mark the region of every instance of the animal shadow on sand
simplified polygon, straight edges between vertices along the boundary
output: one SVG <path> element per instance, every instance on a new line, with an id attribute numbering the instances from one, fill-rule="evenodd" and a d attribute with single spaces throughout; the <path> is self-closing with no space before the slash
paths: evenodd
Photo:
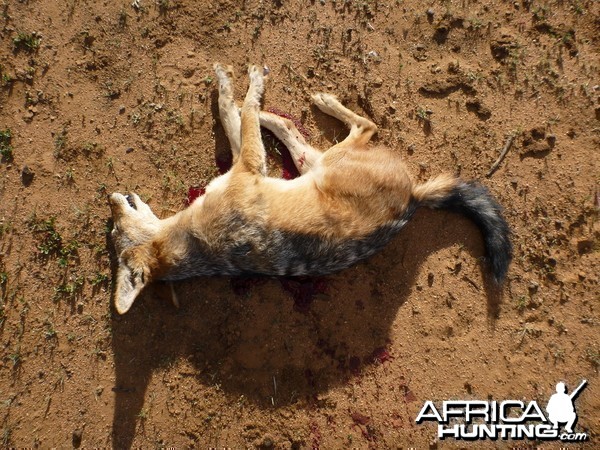
<path id="1" fill-rule="evenodd" d="M 218 384 L 226 396 L 236 399 L 242 396 L 260 407 L 286 406 L 297 401 L 314 399 L 318 394 L 345 383 L 365 366 L 377 361 L 377 351 L 388 346 L 391 326 L 415 285 L 415 279 L 425 259 L 436 251 L 455 245 L 461 245 L 471 258 L 482 258 L 483 248 L 479 230 L 466 219 L 453 213 L 419 210 L 406 227 L 382 252 L 365 262 L 338 274 L 319 279 L 289 279 L 259 278 L 242 280 L 223 277 L 190 279 L 174 285 L 181 305 L 177 310 L 171 303 L 170 287 L 158 284 L 149 287 L 130 311 L 122 317 L 112 310 L 112 347 L 115 364 L 115 407 L 113 419 L 113 447 L 131 448 L 149 382 L 154 373 L 183 358 L 196 369 L 193 375 L 201 385 L 211 386 Z M 487 282 L 481 295 L 487 297 L 489 317 L 495 317 L 499 295 Z M 294 295 L 304 289 L 314 290 L 305 297 Z M 390 364 L 402 364 L 401 359 L 393 359 Z"/>

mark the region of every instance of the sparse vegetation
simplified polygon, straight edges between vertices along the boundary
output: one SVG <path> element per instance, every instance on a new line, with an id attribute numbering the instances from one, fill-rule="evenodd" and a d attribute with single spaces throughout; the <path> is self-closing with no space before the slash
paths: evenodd
<path id="1" fill-rule="evenodd" d="M 64 282 L 56 287 L 55 290 L 54 300 L 58 301 L 64 298 L 69 299 L 73 299 L 80 294 L 84 284 L 84 277 L 79 276 Z"/>
<path id="2" fill-rule="evenodd" d="M 75 173 L 73 168 L 71 167 L 69 167 L 65 173 L 65 179 L 68 184 L 72 184 L 74 182 L 75 178 Z"/>
<path id="3" fill-rule="evenodd" d="M 54 155 L 56 159 L 63 157 L 63 153 L 66 147 L 67 143 L 67 130 L 63 128 L 63 130 L 55 134 L 54 139 L 54 148 L 55 146 Z"/>
<path id="4" fill-rule="evenodd" d="M 91 285 L 94 286 L 100 285 L 106 283 L 108 280 L 108 275 L 104 273 L 98 272 L 96 272 L 94 276 L 89 280 Z"/>
<path id="5" fill-rule="evenodd" d="M 44 335 L 45 339 L 49 340 L 54 339 L 57 337 L 57 333 L 52 322 L 49 319 L 45 321 L 45 326 Z"/>
<path id="6" fill-rule="evenodd" d="M 585 360 L 590 363 L 596 372 L 597 372 L 600 367 L 600 352 L 597 348 L 589 346 L 585 348 L 584 354 Z"/>
<path id="7" fill-rule="evenodd" d="M 17 368 L 21 365 L 22 359 L 20 348 L 16 348 L 18 349 L 14 352 L 8 355 L 8 359 L 9 359 L 12 365 L 13 370 Z"/>
<path id="8" fill-rule="evenodd" d="M 22 50 L 28 52 L 33 52 L 37 50 L 40 46 L 41 38 L 34 32 L 30 33 L 22 32 L 18 32 L 16 37 L 13 40 L 13 46 L 16 51 Z"/>
<path id="9" fill-rule="evenodd" d="M 416 114 L 418 119 L 423 121 L 428 122 L 430 121 L 430 117 L 431 111 L 427 110 L 427 109 L 420 106 L 416 108 Z"/>
<path id="10" fill-rule="evenodd" d="M 73 240 L 65 242 L 60 234 L 56 229 L 56 217 L 53 216 L 47 219 L 40 219 L 34 214 L 28 221 L 28 225 L 32 232 L 37 235 L 39 241 L 37 247 L 40 254 L 42 257 L 56 256 L 59 267 L 64 268 L 68 266 L 69 262 L 77 257 L 77 251 L 80 246 L 79 241 Z"/>
<path id="11" fill-rule="evenodd" d="M 12 439 L 11 441 L 12 434 L 12 430 L 10 426 L 5 426 L 2 428 L 2 432 L 0 438 L 0 444 L 1 444 L 3 448 L 8 448 L 12 446 Z"/>
<path id="12" fill-rule="evenodd" d="M 516 303 L 516 309 L 521 312 L 525 310 L 525 309 L 529 303 L 529 299 L 524 295 L 522 295 L 517 298 Z"/>
<path id="13" fill-rule="evenodd" d="M 11 144 L 12 139 L 12 135 L 11 130 L 7 128 L 8 129 L 0 130 L 0 160 L 3 162 L 9 162 L 13 160 L 13 148 Z"/>
<path id="14" fill-rule="evenodd" d="M 55 228 L 55 217 L 51 217 L 48 219 L 38 219 L 35 215 L 27 221 L 31 230 L 40 236 L 40 241 L 37 248 L 42 255 L 47 256 L 58 253 L 62 245 L 62 238 Z"/>

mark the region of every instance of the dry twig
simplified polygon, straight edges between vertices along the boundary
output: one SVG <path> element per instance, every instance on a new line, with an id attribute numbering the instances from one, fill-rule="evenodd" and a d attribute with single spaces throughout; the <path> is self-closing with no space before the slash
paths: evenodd
<path id="1" fill-rule="evenodd" d="M 489 177 L 496 171 L 508 152 L 514 140 L 515 137 L 512 133 L 508 138 L 502 151 L 498 158 L 492 166 L 488 172 L 486 176 Z"/>

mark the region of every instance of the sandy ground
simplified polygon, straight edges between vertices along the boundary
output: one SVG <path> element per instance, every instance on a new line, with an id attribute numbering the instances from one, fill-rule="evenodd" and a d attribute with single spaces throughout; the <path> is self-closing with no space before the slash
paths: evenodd
<path id="1" fill-rule="evenodd" d="M 560 448 L 567 444 L 535 441 L 438 441 L 434 422 L 414 423 L 425 401 L 520 399 L 545 405 L 560 379 L 571 389 L 587 378 L 588 385 L 577 398 L 578 432 L 588 433 L 589 442 L 568 447 L 597 448 L 600 429 L 599 257 L 600 157 L 600 4 L 596 1 L 448 1 L 438 2 L 358 0 L 284 1 L 160 1 L 115 2 L 22 0 L 0 2 L 0 447 L 39 447 L 358 448 Z M 312 144 L 323 148 L 344 137 L 344 126 L 310 106 L 310 93 L 328 91 L 380 126 L 375 142 L 400 152 L 417 181 L 447 170 L 484 183 L 499 200 L 512 229 L 515 254 L 500 303 L 485 285 L 481 233 L 467 219 L 450 213 L 419 210 L 404 231 L 380 255 L 342 273 L 316 280 L 194 279 L 175 285 L 182 307 L 172 307 L 168 285 L 149 287 L 128 314 L 119 317 L 110 303 L 115 256 L 107 232 L 111 227 L 107 192 L 138 192 L 161 218 L 183 209 L 189 188 L 207 185 L 230 152 L 216 113 L 215 61 L 231 64 L 241 76 L 249 63 L 267 64 L 272 70 L 264 105 L 292 115 L 305 126 Z M 495 173 L 486 176 L 510 136 L 515 142 Z M 270 138 L 272 175 L 281 176 L 280 162 Z M 235 92 L 242 97 L 248 81 L 239 75 Z"/>

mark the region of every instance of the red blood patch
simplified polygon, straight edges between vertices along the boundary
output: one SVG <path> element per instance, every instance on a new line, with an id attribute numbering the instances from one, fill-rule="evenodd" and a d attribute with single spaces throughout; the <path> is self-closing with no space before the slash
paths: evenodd
<path id="1" fill-rule="evenodd" d="M 205 187 L 190 187 L 188 190 L 187 196 L 185 200 L 186 206 L 188 206 L 192 204 L 195 199 L 205 194 Z"/>
<path id="2" fill-rule="evenodd" d="M 374 350 L 372 356 L 374 362 L 383 363 L 392 359 L 393 359 L 388 350 L 384 347 L 379 347 Z"/>
<path id="3" fill-rule="evenodd" d="M 370 417 L 369 417 L 358 412 L 355 412 L 351 414 L 352 419 L 356 425 L 367 425 L 370 421 Z"/>
<path id="4" fill-rule="evenodd" d="M 306 140 L 310 140 L 310 134 L 308 130 L 304 127 L 301 121 L 291 115 L 280 110 L 276 108 L 269 108 L 267 111 L 271 113 L 287 119 L 292 121 L 298 130 L 303 136 Z"/>

